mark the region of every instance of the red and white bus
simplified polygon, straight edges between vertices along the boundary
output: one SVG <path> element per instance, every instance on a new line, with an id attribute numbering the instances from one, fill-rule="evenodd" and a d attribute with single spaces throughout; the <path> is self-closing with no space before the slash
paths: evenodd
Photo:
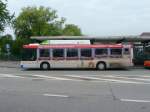
<path id="1" fill-rule="evenodd" d="M 110 44 L 91 45 L 87 44 L 66 44 L 54 45 L 50 44 L 46 45 L 34 44 L 30 44 L 28 45 L 24 45 L 23 48 L 24 48 L 23 53 L 23 57 L 21 63 L 21 68 L 26 68 L 24 69 L 31 68 L 38 68 L 46 70 L 48 69 L 55 68 L 95 68 L 100 70 L 104 70 L 110 68 L 121 68 L 119 67 L 125 68 L 123 67 L 127 68 L 133 65 L 132 61 L 133 53 L 132 47 L 131 45 L 113 44 L 112 45 Z"/>

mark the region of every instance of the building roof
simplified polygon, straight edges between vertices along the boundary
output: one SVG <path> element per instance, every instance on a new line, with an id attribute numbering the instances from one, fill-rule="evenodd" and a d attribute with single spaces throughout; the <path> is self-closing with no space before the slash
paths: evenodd
<path id="1" fill-rule="evenodd" d="M 122 41 L 121 42 L 125 41 L 130 42 L 137 42 L 146 41 L 150 41 L 150 32 L 148 33 L 143 33 L 140 35 L 136 35 L 120 36 L 32 36 L 31 39 L 34 39 L 42 41 L 43 40 L 90 40 L 98 42 L 116 42 L 120 41 L 118 42 Z"/>
<path id="2" fill-rule="evenodd" d="M 134 36 L 130 35 L 132 36 L 32 36 L 31 39 L 44 40 L 86 40 L 93 39 L 104 40 L 102 39 L 106 40 L 104 39 L 110 40 L 108 39 L 113 40 L 114 38 L 114 40 L 118 39 L 127 38 L 136 38 L 139 36 Z"/>
<path id="3" fill-rule="evenodd" d="M 144 37 L 142 36 L 148 36 L 150 39 L 150 32 L 143 32 L 140 36 Z"/>

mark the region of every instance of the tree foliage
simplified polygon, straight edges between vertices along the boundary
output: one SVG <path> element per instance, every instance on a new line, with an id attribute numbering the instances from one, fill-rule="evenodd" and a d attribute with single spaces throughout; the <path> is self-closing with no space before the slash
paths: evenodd
<path id="1" fill-rule="evenodd" d="M 18 38 L 15 40 L 14 41 L 12 45 L 12 54 L 15 56 L 20 56 L 21 54 L 23 45 L 31 43 L 30 42 L 30 40 L 26 38 Z"/>
<path id="2" fill-rule="evenodd" d="M 63 30 L 63 35 L 70 36 L 81 36 L 82 34 L 81 29 L 77 26 L 73 24 L 66 24 L 64 29 Z"/>
<path id="3" fill-rule="evenodd" d="M 56 11 L 50 8 L 46 8 L 41 6 L 39 7 L 26 7 L 22 9 L 22 11 L 16 19 L 14 19 L 13 23 L 13 27 L 15 31 L 15 33 L 17 37 L 25 37 L 30 38 L 32 36 L 54 36 L 65 35 L 69 36 L 69 35 L 73 36 L 77 36 L 82 35 L 81 31 L 79 27 L 73 24 L 68 24 L 63 28 L 65 21 L 65 19 L 63 18 L 59 18 Z"/>
<path id="4" fill-rule="evenodd" d="M 27 7 L 22 9 L 22 11 L 19 16 L 15 19 L 13 23 L 13 27 L 15 31 L 15 34 L 19 37 L 25 37 L 29 38 L 31 36 L 39 36 L 56 35 L 61 35 L 62 33 L 62 26 L 65 20 L 64 18 L 58 18 L 58 15 L 57 15 L 55 10 L 50 9 L 52 8 L 47 8 L 40 6 L 42 7 Z"/>
<path id="5" fill-rule="evenodd" d="M 0 38 L 0 47 L 1 51 L 0 52 L 5 54 L 6 52 L 7 54 L 6 45 L 7 44 L 11 45 L 10 46 L 10 49 L 12 46 L 13 42 L 12 36 L 8 34 L 3 36 Z M 10 52 L 13 50 L 11 49 L 10 50 Z"/>
<path id="6" fill-rule="evenodd" d="M 13 16 L 11 15 L 10 14 L 8 10 L 7 9 L 7 4 L 5 3 L 1 0 L 0 1 L 0 32 L 4 31 L 5 26 L 10 22 Z"/>
<path id="7" fill-rule="evenodd" d="M 26 38 L 17 38 L 14 40 L 13 40 L 11 35 L 8 34 L 3 36 L 0 38 L 0 59 L 6 60 L 5 59 L 7 60 L 8 58 L 8 52 L 6 48 L 6 44 L 9 44 L 10 46 L 10 47 L 9 51 L 10 55 L 9 59 L 14 60 L 20 60 L 21 56 L 22 50 L 23 45 L 31 43 L 30 42 L 30 40 Z"/>
<path id="8" fill-rule="evenodd" d="M 0 32 L 4 31 L 5 26 L 10 22 L 12 22 L 12 25 L 16 35 L 16 39 L 14 40 L 13 40 L 11 35 L 7 35 L 0 37 L 0 55 L 3 54 L 7 54 L 6 48 L 6 44 L 10 44 L 10 51 L 12 56 L 20 56 L 22 51 L 22 46 L 25 44 L 31 43 L 33 41 L 29 39 L 32 36 L 57 36 L 61 35 L 72 36 L 77 36 L 82 35 L 81 29 L 77 26 L 73 24 L 68 24 L 64 25 L 65 23 L 65 18 L 59 18 L 56 11 L 50 8 L 40 7 L 27 7 L 23 8 L 21 12 L 18 17 L 14 18 L 13 21 L 11 21 L 14 16 L 12 14 L 11 16 L 9 12 L 7 9 L 7 4 L 0 0 Z"/>

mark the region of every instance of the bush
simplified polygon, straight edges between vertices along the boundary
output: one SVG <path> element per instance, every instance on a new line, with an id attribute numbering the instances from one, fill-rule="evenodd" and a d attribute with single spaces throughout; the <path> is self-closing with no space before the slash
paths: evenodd
<path id="1" fill-rule="evenodd" d="M 0 39 L 0 54 L 6 54 L 7 53 L 6 44 L 9 44 L 10 46 L 10 54 L 12 50 L 11 47 L 12 49 L 13 40 L 11 35 L 4 35 L 6 36 L 2 36 Z"/>

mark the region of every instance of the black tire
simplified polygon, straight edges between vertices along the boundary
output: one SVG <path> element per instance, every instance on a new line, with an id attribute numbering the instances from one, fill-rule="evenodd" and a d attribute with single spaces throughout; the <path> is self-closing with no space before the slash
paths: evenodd
<path id="1" fill-rule="evenodd" d="M 106 70 L 106 63 L 104 62 L 101 62 L 97 63 L 96 67 L 98 71 L 99 70 Z"/>
<path id="2" fill-rule="evenodd" d="M 43 70 L 49 70 L 50 68 L 50 64 L 47 62 L 43 62 L 42 64 L 41 62 L 40 68 Z"/>

